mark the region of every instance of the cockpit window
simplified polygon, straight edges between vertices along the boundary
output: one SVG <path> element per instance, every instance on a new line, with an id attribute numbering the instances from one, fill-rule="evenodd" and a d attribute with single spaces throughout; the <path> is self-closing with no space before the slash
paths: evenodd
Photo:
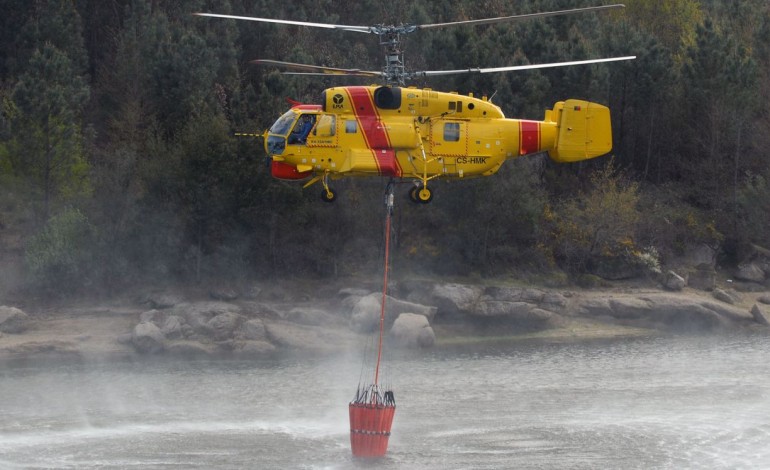
<path id="1" fill-rule="evenodd" d="M 273 125 L 270 129 L 270 134 L 284 135 L 288 134 L 290 127 L 298 115 L 292 111 L 288 111 L 279 118 Z"/>

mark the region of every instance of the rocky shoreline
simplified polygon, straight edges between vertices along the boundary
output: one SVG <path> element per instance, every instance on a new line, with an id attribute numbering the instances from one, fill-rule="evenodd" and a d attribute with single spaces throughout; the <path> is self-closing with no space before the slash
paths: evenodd
<path id="1" fill-rule="evenodd" d="M 267 358 L 282 354 L 330 354 L 361 346 L 378 327 L 382 294 L 369 287 L 334 287 L 320 284 L 302 286 L 302 292 L 315 292 L 311 295 L 299 295 L 270 285 L 252 286 L 243 293 L 230 289 L 213 289 L 206 296 L 168 291 L 151 293 L 138 300 L 98 305 L 51 306 L 27 311 L 11 306 L 0 306 L 0 360 L 47 358 L 103 359 L 157 356 Z M 406 349 L 440 347 L 461 342 L 484 341 L 489 338 L 513 340 L 528 338 L 567 340 L 680 333 L 714 333 L 738 331 L 770 331 L 770 296 L 764 288 L 742 293 L 731 289 L 715 289 L 709 292 L 684 287 L 676 291 L 652 288 L 623 288 L 575 290 L 414 280 L 396 283 L 386 301 L 385 326 L 389 347 Z"/>

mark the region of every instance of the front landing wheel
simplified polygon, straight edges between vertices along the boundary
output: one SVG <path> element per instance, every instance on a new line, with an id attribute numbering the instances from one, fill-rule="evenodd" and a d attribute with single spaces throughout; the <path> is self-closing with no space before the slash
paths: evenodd
<path id="1" fill-rule="evenodd" d="M 416 188 L 416 195 L 417 201 L 421 203 L 426 204 L 432 201 L 433 197 L 433 192 L 426 186 L 423 186 Z"/>
<path id="2" fill-rule="evenodd" d="M 335 201 L 337 197 L 337 195 L 336 191 L 331 188 L 326 188 L 322 190 L 321 194 L 321 198 L 324 202 L 331 203 Z"/>

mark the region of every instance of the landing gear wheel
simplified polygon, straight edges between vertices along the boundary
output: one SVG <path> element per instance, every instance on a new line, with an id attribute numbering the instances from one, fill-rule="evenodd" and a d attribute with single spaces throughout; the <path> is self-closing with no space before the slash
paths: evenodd
<path id="1" fill-rule="evenodd" d="M 419 187 L 415 186 L 410 189 L 408 194 L 411 201 L 415 203 L 419 203 L 418 194 Z"/>
<path id="2" fill-rule="evenodd" d="M 417 200 L 421 203 L 426 204 L 432 201 L 433 196 L 433 192 L 425 186 L 420 186 L 422 187 L 416 188 L 416 192 Z"/>
<path id="3" fill-rule="evenodd" d="M 324 202 L 331 203 L 335 201 L 337 196 L 337 195 L 336 191 L 331 188 L 327 188 L 329 189 L 323 189 L 321 193 L 321 198 Z"/>

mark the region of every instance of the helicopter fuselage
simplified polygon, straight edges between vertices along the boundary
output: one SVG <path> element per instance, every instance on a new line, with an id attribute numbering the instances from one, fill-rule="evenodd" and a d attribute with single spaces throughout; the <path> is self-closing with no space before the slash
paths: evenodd
<path id="1" fill-rule="evenodd" d="M 612 145 L 609 110 L 601 105 L 580 100 L 571 100 L 557 103 L 552 110 L 547 110 L 544 121 L 506 119 L 500 108 L 487 99 L 411 87 L 371 86 L 332 87 L 324 91 L 322 105 L 296 105 L 279 118 L 266 134 L 265 149 L 271 159 L 271 174 L 278 179 L 300 180 L 311 178 L 308 185 L 321 180 L 329 193 L 327 178 L 370 175 L 412 179 L 427 193 L 415 193 L 412 198 L 419 202 L 426 202 L 432 197 L 427 187 L 429 181 L 438 178 L 453 179 L 493 175 L 507 159 L 547 151 L 552 159 L 561 162 L 579 161 L 609 153 Z"/>

